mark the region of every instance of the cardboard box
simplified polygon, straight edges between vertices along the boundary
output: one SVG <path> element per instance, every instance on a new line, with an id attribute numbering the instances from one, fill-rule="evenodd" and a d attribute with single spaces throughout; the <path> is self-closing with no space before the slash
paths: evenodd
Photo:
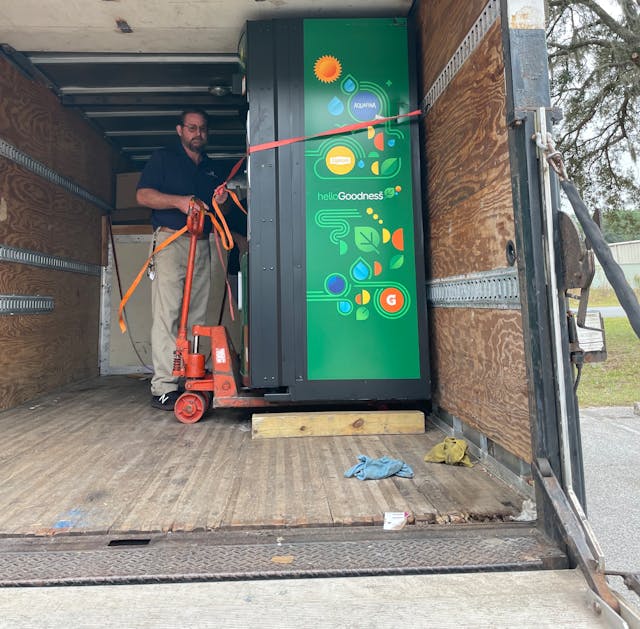
<path id="1" fill-rule="evenodd" d="M 116 209 L 123 209 L 140 208 L 136 201 L 136 189 L 140 176 L 141 172 L 130 172 L 126 173 L 121 173 L 116 175 Z"/>
<path id="2" fill-rule="evenodd" d="M 111 212 L 111 220 L 114 225 L 148 225 L 150 228 L 151 222 L 151 209 L 142 207 L 134 207 L 136 208 L 116 209 Z"/>

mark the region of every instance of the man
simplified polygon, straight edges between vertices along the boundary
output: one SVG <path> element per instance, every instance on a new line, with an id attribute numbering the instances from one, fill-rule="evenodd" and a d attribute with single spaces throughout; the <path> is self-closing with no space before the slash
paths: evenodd
<path id="1" fill-rule="evenodd" d="M 196 196 L 209 207 L 216 188 L 222 181 L 214 172 L 213 163 L 204 152 L 208 134 L 208 122 L 206 112 L 196 108 L 183 111 L 176 129 L 179 141 L 173 146 L 156 151 L 149 160 L 140 177 L 136 196 L 138 204 L 151 208 L 155 248 L 185 225 L 191 199 Z M 178 378 L 173 375 L 173 355 L 180 317 L 190 241 L 189 232 L 187 232 L 154 256 L 152 284 L 152 315 L 151 338 L 154 374 L 151 381 L 151 407 L 172 411 L 179 395 Z M 206 217 L 203 234 L 198 241 L 189 310 L 188 331 L 195 324 L 204 324 L 211 283 L 211 259 L 209 237 L 212 227 L 210 219 Z M 226 191 L 214 197 L 219 206 L 227 200 Z"/>

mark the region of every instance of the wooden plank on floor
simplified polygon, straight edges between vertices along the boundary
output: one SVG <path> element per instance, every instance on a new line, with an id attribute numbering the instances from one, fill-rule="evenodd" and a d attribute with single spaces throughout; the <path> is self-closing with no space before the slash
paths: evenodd
<path id="1" fill-rule="evenodd" d="M 425 431 L 424 413 L 417 411 L 341 411 L 337 412 L 313 412 L 257 413 L 252 416 L 252 439 L 313 436 L 339 436 L 394 434 L 419 434 Z"/>

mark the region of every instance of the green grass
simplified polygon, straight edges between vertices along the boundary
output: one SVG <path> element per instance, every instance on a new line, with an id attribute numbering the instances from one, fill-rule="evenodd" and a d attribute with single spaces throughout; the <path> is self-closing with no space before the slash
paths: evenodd
<path id="1" fill-rule="evenodd" d="M 626 318 L 606 318 L 604 322 L 608 359 L 604 362 L 585 364 L 583 368 L 581 380 L 577 392 L 580 407 L 623 406 L 629 406 L 640 400 L 640 341 L 635 334 Z"/>
<path id="2" fill-rule="evenodd" d="M 600 306 L 604 307 L 609 306 L 620 306 L 619 301 L 615 293 L 612 289 L 601 289 L 603 288 L 595 289 L 596 288 L 590 290 L 588 302 L 588 307 L 593 307 Z M 640 302 L 640 289 L 634 288 L 634 293 Z M 570 305 L 576 309 L 578 301 L 570 300 Z"/>

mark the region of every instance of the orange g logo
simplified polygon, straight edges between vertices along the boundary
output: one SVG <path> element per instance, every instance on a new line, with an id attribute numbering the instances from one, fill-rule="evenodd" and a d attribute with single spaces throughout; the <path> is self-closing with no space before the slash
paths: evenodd
<path id="1" fill-rule="evenodd" d="M 383 290 L 380 295 L 379 299 L 380 307 L 386 312 L 392 314 L 398 313 L 403 308 L 405 300 L 402 292 L 395 288 L 391 287 Z"/>

